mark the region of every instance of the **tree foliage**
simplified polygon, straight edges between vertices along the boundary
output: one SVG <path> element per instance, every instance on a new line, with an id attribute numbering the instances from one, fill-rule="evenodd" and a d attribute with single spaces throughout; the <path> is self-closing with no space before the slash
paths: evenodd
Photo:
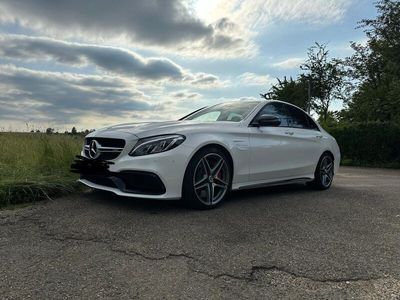
<path id="1" fill-rule="evenodd" d="M 380 0 L 376 5 L 378 12 L 378 16 L 374 19 L 365 19 L 361 21 L 359 27 L 364 29 L 367 39 L 366 44 L 352 43 L 352 47 L 355 52 L 352 56 L 347 58 L 345 62 L 348 68 L 348 75 L 353 81 L 353 94 L 351 98 L 348 102 L 348 108 L 342 113 L 344 120 L 361 122 L 370 121 L 400 121 L 400 2 L 397 0 Z"/>
<path id="2" fill-rule="evenodd" d="M 344 72 L 341 61 L 329 58 L 329 50 L 327 50 L 327 46 L 324 44 L 314 43 L 316 44 L 308 49 L 308 59 L 301 67 L 302 70 L 306 71 L 306 74 L 302 76 L 307 78 L 311 83 L 311 108 L 316 111 L 324 122 L 327 121 L 330 104 L 336 99 L 342 98 L 344 83 Z"/>
<path id="3" fill-rule="evenodd" d="M 54 128 L 47 128 L 46 130 L 46 134 L 53 134 L 54 132 Z"/>
<path id="4" fill-rule="evenodd" d="M 288 102 L 298 106 L 307 111 L 308 99 L 308 82 L 303 77 L 299 77 L 297 80 L 293 80 L 293 77 L 288 80 L 285 76 L 283 80 L 277 79 L 278 83 L 275 85 L 273 85 L 269 92 L 264 94 L 260 94 L 260 96 L 266 99 L 280 100 Z"/>
<path id="5" fill-rule="evenodd" d="M 325 128 L 330 134 L 334 136 L 340 146 L 341 156 L 345 163 L 353 165 L 368 166 L 383 166 L 400 168 L 400 125 L 395 123 L 381 122 L 353 122 L 351 123 L 345 123 L 337 124 L 333 126 Z"/>
<path id="6" fill-rule="evenodd" d="M 299 75 L 296 80 L 284 78 L 283 80 L 278 79 L 278 83 L 271 88 L 269 92 L 261 95 L 263 98 L 281 100 L 294 104 L 306 110 L 312 110 L 317 112 L 323 122 L 326 122 L 329 116 L 329 108 L 333 100 L 337 98 L 341 98 L 343 94 L 344 80 L 344 71 L 341 62 L 336 59 L 331 59 L 325 44 L 314 43 L 316 44 L 308 49 L 308 58 L 301 68 L 305 73 Z"/>

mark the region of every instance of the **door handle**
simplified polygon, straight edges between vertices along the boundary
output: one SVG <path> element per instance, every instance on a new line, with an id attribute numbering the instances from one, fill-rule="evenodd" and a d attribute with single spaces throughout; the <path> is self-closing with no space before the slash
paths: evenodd
<path id="1" fill-rule="evenodd" d="M 285 134 L 292 136 L 294 133 L 295 132 L 287 131 L 286 130 Z"/>
<path id="2" fill-rule="evenodd" d="M 321 139 L 324 137 L 322 135 L 318 135 L 317 137 L 316 135 L 316 138 Z"/>

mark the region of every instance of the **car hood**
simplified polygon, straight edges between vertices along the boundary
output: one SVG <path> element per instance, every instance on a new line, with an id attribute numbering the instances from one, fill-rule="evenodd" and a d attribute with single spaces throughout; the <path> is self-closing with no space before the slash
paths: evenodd
<path id="1" fill-rule="evenodd" d="M 113 134 L 118 135 L 118 133 L 125 134 L 127 133 L 135 135 L 139 138 L 157 135 L 168 134 L 183 133 L 187 131 L 195 131 L 203 129 L 215 131 L 215 122 L 206 122 L 188 121 L 184 120 L 184 121 L 151 122 L 141 123 L 129 123 L 121 124 L 103 128 L 95 131 L 88 136 L 97 136 L 99 137 L 106 133 L 108 137 Z M 217 121 L 218 125 L 229 126 L 239 126 L 239 123 L 233 122 L 218 122 Z"/>

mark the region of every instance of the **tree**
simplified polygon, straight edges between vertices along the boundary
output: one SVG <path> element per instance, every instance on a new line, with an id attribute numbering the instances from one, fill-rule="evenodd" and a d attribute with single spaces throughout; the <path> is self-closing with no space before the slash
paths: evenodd
<path id="1" fill-rule="evenodd" d="M 378 12 L 376 19 L 365 19 L 360 22 L 359 28 L 363 28 L 367 38 L 367 41 L 365 45 L 354 43 L 351 45 L 355 52 L 352 56 L 347 58 L 345 62 L 348 69 L 348 75 L 353 82 L 353 93 L 351 99 L 347 103 L 347 108 L 343 113 L 344 119 L 351 121 L 391 121 L 400 122 L 400 7 L 400 2 L 397 0 L 380 0 L 376 5 Z"/>
<path id="2" fill-rule="evenodd" d="M 344 77 L 345 73 L 341 61 L 329 58 L 329 52 L 324 44 L 314 43 L 316 44 L 308 49 L 308 59 L 301 67 L 301 69 L 307 72 L 301 76 L 311 82 L 311 98 L 310 102 L 311 108 L 317 112 L 323 122 L 326 122 L 328 117 L 329 108 L 332 102 L 336 99 L 340 99 L 343 97 L 344 89 Z"/>
<path id="3" fill-rule="evenodd" d="M 47 128 L 46 130 L 46 134 L 53 134 L 54 133 L 54 129 L 52 128 Z"/>
<path id="4" fill-rule="evenodd" d="M 307 111 L 308 101 L 308 84 L 307 80 L 304 76 L 300 76 L 297 80 L 293 80 L 293 77 L 288 80 L 285 76 L 283 80 L 277 79 L 278 83 L 275 85 L 273 85 L 269 92 L 264 94 L 260 94 L 261 98 L 268 99 L 279 100 L 288 102 L 298 106 Z"/>
<path id="5" fill-rule="evenodd" d="M 75 127 L 72 127 L 71 133 L 72 135 L 76 135 L 77 133 L 77 131 Z"/>
<path id="6" fill-rule="evenodd" d="M 336 111 L 329 111 L 327 115 L 325 120 L 324 121 L 320 115 L 320 119 L 319 117 L 318 121 L 324 128 L 329 128 L 339 124 L 340 118 L 340 112 Z"/>
<path id="7" fill-rule="evenodd" d="M 283 80 L 278 79 L 278 84 L 273 86 L 268 93 L 260 94 L 262 98 L 287 101 L 300 107 L 307 111 L 313 110 L 318 113 L 321 121 L 326 122 L 329 116 L 329 109 L 332 102 L 336 99 L 342 99 L 346 91 L 344 78 L 345 74 L 342 62 L 337 59 L 329 59 L 329 52 L 324 44 L 314 43 L 316 44 L 308 49 L 308 59 L 300 68 L 307 73 L 300 74 L 296 80 L 284 78 Z"/>

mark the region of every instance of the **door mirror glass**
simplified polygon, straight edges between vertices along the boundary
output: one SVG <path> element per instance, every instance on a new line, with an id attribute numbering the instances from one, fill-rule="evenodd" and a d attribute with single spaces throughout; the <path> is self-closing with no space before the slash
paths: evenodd
<path id="1" fill-rule="evenodd" d="M 280 125 L 281 123 L 281 121 L 279 117 L 273 115 L 263 114 L 260 116 L 259 116 L 254 125 L 261 126 L 267 126 L 276 127 Z"/>

